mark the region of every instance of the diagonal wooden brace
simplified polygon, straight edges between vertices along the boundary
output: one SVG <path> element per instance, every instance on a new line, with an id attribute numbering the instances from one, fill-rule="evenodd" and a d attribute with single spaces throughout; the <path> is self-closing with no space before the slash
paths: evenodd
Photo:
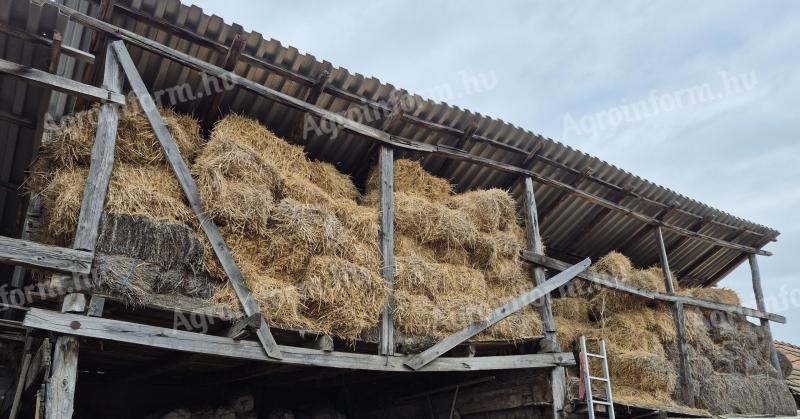
<path id="1" fill-rule="evenodd" d="M 420 369 L 454 347 L 488 328 L 565 284 L 587 269 L 591 263 L 590 259 L 586 258 L 536 287 L 516 297 L 486 316 L 482 321 L 476 322 L 442 340 L 430 348 L 408 360 L 405 365 L 415 370 Z"/>

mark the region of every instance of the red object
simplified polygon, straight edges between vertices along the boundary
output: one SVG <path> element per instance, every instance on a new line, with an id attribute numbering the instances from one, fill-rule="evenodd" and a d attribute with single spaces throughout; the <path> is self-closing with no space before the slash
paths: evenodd
<path id="1" fill-rule="evenodd" d="M 581 378 L 579 381 L 579 386 L 578 395 L 579 399 L 585 399 L 585 394 L 584 371 L 589 372 L 588 365 L 588 360 L 587 356 L 585 352 L 580 352 L 579 356 L 580 360 L 579 368 L 580 368 L 579 375 Z"/>

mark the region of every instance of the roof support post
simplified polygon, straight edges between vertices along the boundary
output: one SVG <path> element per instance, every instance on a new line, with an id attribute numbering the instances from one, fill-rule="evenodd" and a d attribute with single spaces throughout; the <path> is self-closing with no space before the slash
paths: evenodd
<path id="1" fill-rule="evenodd" d="M 394 248 L 394 204 L 393 185 L 394 181 L 393 168 L 393 150 L 386 146 L 381 146 L 379 160 L 380 204 L 380 232 L 379 236 L 382 259 L 382 274 L 388 289 L 388 301 L 381 318 L 379 353 L 383 355 L 394 355 L 395 351 L 394 328 L 393 314 L 395 305 L 394 284 L 395 267 Z"/>
<path id="2" fill-rule="evenodd" d="M 762 289 L 760 271 L 757 260 L 757 256 L 754 254 L 749 254 L 748 257 L 751 271 L 753 288 L 758 309 L 761 311 L 765 311 L 765 306 L 763 293 Z M 767 331 L 769 338 L 770 359 L 777 372 L 779 378 L 783 378 L 778 356 L 777 351 L 774 345 L 772 337 L 771 329 L 769 324 L 769 320 L 761 318 L 760 321 L 762 327 Z"/>
<path id="3" fill-rule="evenodd" d="M 204 131 L 209 132 L 212 128 L 214 123 L 220 114 L 219 107 L 224 93 L 224 89 L 220 83 L 218 78 L 214 78 L 213 82 L 209 81 L 205 86 L 215 86 L 216 91 L 208 92 L 212 94 L 210 98 L 206 109 L 204 113 L 203 122 L 203 127 Z M 221 66 L 225 70 L 230 71 L 234 70 L 243 51 L 247 41 L 243 35 L 237 34 L 234 38 Z"/>
<path id="4" fill-rule="evenodd" d="M 77 336 L 69 335 L 58 336 L 53 357 L 52 372 L 46 394 L 45 419 L 72 419 L 74 408 L 74 398 L 77 376 L 78 355 L 80 343 Z"/>
<path id="5" fill-rule="evenodd" d="M 201 227 L 207 236 L 247 316 L 259 313 L 259 307 L 245 283 L 242 275 L 221 234 L 214 221 L 206 213 L 199 192 L 187 166 L 164 122 L 134 63 L 122 41 L 115 41 L 110 44 L 138 101 L 163 149 L 173 171 L 190 206 L 197 217 Z M 271 333 L 267 324 L 262 322 L 256 333 L 262 346 L 268 357 L 275 359 L 282 359 L 281 352 Z"/>
<path id="6" fill-rule="evenodd" d="M 683 402 L 689 406 L 693 406 L 694 402 L 692 394 L 692 386 L 689 368 L 689 362 L 685 336 L 685 329 L 683 307 L 683 302 L 673 302 L 672 307 L 673 317 L 675 322 L 680 360 L 679 361 L 680 395 Z M 660 261 L 666 289 L 668 294 L 675 295 L 675 290 L 672 281 L 672 277 L 664 243 L 662 231 L 660 226 L 656 226 L 654 233 L 658 248 Z"/>
<path id="7" fill-rule="evenodd" d="M 524 177 L 525 203 L 525 221 L 527 232 L 527 249 L 536 254 L 544 254 L 542 245 L 532 178 Z M 563 412 L 567 388 L 565 371 L 563 367 L 556 367 L 551 370 L 552 402 L 553 418 L 559 418 L 563 416 Z M 561 350 L 557 339 L 555 322 L 553 317 L 551 296 L 547 294 L 539 301 L 538 310 L 543 322 L 545 338 L 552 341 L 557 350 Z M 544 267 L 536 265 L 530 268 L 536 286 L 546 283 Z"/>
<path id="8" fill-rule="evenodd" d="M 76 232 L 72 248 L 94 252 L 99 234 L 99 228 L 114 161 L 114 155 L 119 117 L 119 103 L 105 103 L 99 108 L 97 120 L 97 129 L 90 159 L 90 166 L 85 185 Z M 121 95 L 124 82 L 119 62 L 112 53 L 110 46 L 107 47 L 104 71 L 103 88 Z M 82 312 L 86 310 L 86 297 L 78 294 L 70 294 L 65 297 L 62 307 L 63 312 Z"/>

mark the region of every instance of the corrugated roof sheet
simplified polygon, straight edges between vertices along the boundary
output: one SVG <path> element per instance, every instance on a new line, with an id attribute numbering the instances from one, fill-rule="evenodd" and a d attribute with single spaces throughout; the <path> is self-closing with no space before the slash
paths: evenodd
<path id="1" fill-rule="evenodd" d="M 529 152 L 538 148 L 538 153 L 526 164 L 529 169 L 603 197 L 651 216 L 661 215 L 669 223 L 759 249 L 776 238 L 779 232 L 721 211 L 657 185 L 568 146 L 508 123 L 453 106 L 417 98 L 419 106 L 387 128 L 390 133 L 419 141 L 454 146 L 460 142 L 460 132 L 475 122 L 477 139 L 466 142 L 464 149 L 474 154 L 515 165 L 524 165 Z M 294 97 L 305 98 L 310 88 L 307 82 L 315 80 L 323 69 L 332 68 L 331 87 L 368 100 L 386 103 L 398 88 L 316 59 L 255 32 L 245 32 L 240 25 L 225 23 L 221 17 L 205 15 L 199 7 L 182 5 L 178 0 L 125 0 L 116 2 L 110 22 L 216 65 L 222 65 L 226 48 L 238 33 L 246 37 L 245 52 L 256 60 L 239 60 L 234 72 Z M 603 208 L 549 186 L 535 184 L 544 240 L 551 255 L 570 261 L 587 255 L 595 258 L 615 249 L 623 251 L 640 267 L 655 264 L 658 258 L 652 234 L 641 221 Z M 684 285 L 713 284 L 747 258 L 743 253 L 665 231 L 671 266 L 682 278 Z M 0 135 L 6 139 L 0 181 L 11 184 L 0 192 L 3 213 L 2 234 L 16 234 L 21 203 L 12 188 L 23 180 L 23 169 L 33 156 L 34 130 L 0 120 Z M 35 5 L 26 0 L 3 1 L 0 21 L 48 35 L 61 24 L 66 44 L 88 50 L 92 33 L 74 24 L 62 25 L 50 6 Z M 304 144 L 310 156 L 335 163 L 340 170 L 353 175 L 357 182 L 362 181 L 372 160 L 370 141 L 342 133 L 333 140 L 326 134 L 309 138 Z M 452 180 L 459 190 L 496 187 L 509 189 L 519 198 L 522 187 L 514 175 L 463 162 L 449 161 L 435 156 L 402 155 L 420 160 L 429 171 Z M 240 89 L 225 92 L 219 109 L 247 114 L 258 119 L 277 133 L 290 139 L 298 112 Z M 155 92 L 185 83 L 198 87 L 202 76 L 159 56 L 131 47 L 131 53 L 147 85 Z M 37 121 L 42 90 L 2 76 L 0 109 Z M 48 49 L 0 35 L 0 57 L 41 68 Z M 336 113 L 354 109 L 358 105 L 324 92 L 317 104 Z M 63 56 L 58 73 L 80 81 L 85 65 Z M 56 94 L 49 109 L 55 118 L 72 110 L 74 100 Z M 83 0 L 60 0 L 63 4 L 96 17 L 100 3 Z M 174 105 L 179 111 L 201 113 L 210 99 L 204 97 Z M 295 71 L 299 77 L 290 78 L 253 63 L 257 61 Z M 440 124 L 441 129 L 433 130 L 410 121 L 408 117 Z M 589 175 L 575 183 L 584 169 L 592 169 Z M 180 33 L 166 30 L 167 25 L 177 25 Z M 368 124 L 379 128 L 383 121 L 379 119 Z"/>

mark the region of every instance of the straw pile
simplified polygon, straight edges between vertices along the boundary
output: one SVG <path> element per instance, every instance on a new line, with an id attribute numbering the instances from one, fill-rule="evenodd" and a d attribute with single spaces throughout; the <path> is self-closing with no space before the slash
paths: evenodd
<path id="1" fill-rule="evenodd" d="M 370 175 L 363 198 L 351 180 L 329 163 L 308 160 L 301 147 L 289 144 L 254 120 L 233 114 L 219 121 L 205 144 L 191 118 L 162 109 L 161 113 L 195 179 L 207 212 L 218 226 L 261 310 L 273 324 L 302 327 L 355 340 L 377 325 L 388 295 L 380 272 L 381 260 L 378 243 L 377 174 Z M 504 190 L 475 191 L 457 196 L 448 181 L 432 176 L 413 161 L 395 161 L 397 251 L 397 326 L 404 334 L 431 338 L 446 336 L 476 320 L 531 286 L 529 278 L 517 256 L 525 235 L 517 224 L 515 202 Z M 121 113 L 115 163 L 105 208 L 104 236 L 109 251 L 116 255 L 101 266 L 97 281 L 132 304 L 146 304 L 149 294 L 161 292 L 196 296 L 208 294 L 208 287 L 217 284 L 210 300 L 235 309 L 239 303 L 163 155 L 161 148 L 139 108 L 129 106 Z M 45 240 L 69 245 L 77 222 L 96 125 L 96 112 L 90 111 L 65 120 L 51 135 L 27 185 L 31 192 L 43 196 Z M 538 335 L 541 328 L 533 309 L 527 309 L 487 331 L 481 338 L 512 340 Z"/>
<path id="2" fill-rule="evenodd" d="M 562 347 L 577 349 L 579 335 L 585 335 L 592 351 L 597 351 L 595 340 L 601 336 L 606 340 L 614 398 L 623 401 L 656 404 L 677 404 L 678 356 L 675 327 L 671 309 L 667 305 L 608 289 L 602 288 L 579 296 L 554 299 L 553 310 Z M 789 413 L 791 399 L 785 386 L 775 378 L 775 371 L 769 363 L 768 341 L 762 329 L 735 315 L 730 316 L 686 306 L 685 321 L 694 385 L 693 390 L 697 406 L 713 413 Z M 620 253 L 612 252 L 597 261 L 591 269 L 638 287 L 663 292 L 665 287 L 660 267 L 637 269 Z M 677 292 L 697 298 L 738 305 L 740 300 L 734 291 L 722 288 L 696 288 L 681 290 L 673 276 L 673 286 Z M 736 400 L 732 400 L 731 389 L 734 385 L 744 389 L 735 391 Z M 599 374 L 598 365 L 593 365 L 594 376 Z"/>

